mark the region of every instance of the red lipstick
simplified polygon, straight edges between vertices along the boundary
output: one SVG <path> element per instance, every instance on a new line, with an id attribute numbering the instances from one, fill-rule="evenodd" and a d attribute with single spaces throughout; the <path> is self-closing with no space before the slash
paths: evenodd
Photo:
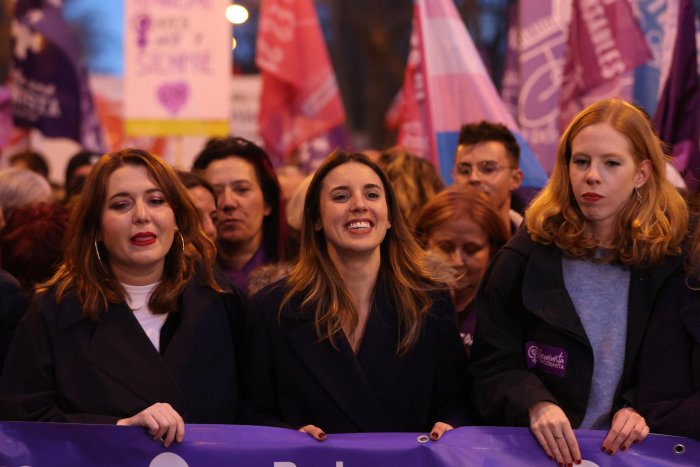
<path id="1" fill-rule="evenodd" d="M 148 246 L 156 242 L 156 235 L 151 232 L 140 232 L 130 237 L 130 241 L 133 245 L 138 246 Z"/>

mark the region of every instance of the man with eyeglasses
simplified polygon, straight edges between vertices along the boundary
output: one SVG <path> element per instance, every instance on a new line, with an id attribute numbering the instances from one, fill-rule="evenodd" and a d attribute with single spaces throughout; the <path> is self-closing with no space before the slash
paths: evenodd
<path id="1" fill-rule="evenodd" d="M 511 209 L 511 194 L 520 187 L 523 177 L 523 173 L 519 166 L 519 147 L 516 140 L 508 128 L 501 124 L 485 121 L 477 123 L 467 124 L 461 126 L 452 174 L 454 185 L 471 185 L 485 192 L 513 234 L 522 221 L 522 216 L 517 212 Z"/>

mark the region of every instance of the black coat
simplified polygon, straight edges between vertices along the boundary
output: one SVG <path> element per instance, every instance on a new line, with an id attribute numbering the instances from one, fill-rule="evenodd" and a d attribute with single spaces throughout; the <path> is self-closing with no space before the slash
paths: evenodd
<path id="1" fill-rule="evenodd" d="M 169 313 L 161 332 L 161 354 L 155 349 L 126 303 L 110 304 L 97 322 L 87 321 L 81 315 L 81 307 L 75 295 L 69 293 L 57 304 L 53 289 L 37 297 L 17 329 L 0 383 L 0 420 L 15 420 L 94 423 L 115 423 L 118 419 L 132 416 L 157 402 L 168 402 L 189 423 L 232 423 L 237 409 L 237 379 L 233 338 L 235 315 L 243 312 L 242 298 L 236 290 L 220 294 L 194 280 L 184 290 L 178 311 Z"/>
<path id="2" fill-rule="evenodd" d="M 640 367 L 639 408 L 652 432 L 691 437 L 700 440 L 700 281 L 680 274 L 659 293 L 642 350 Z M 688 287 L 687 283 L 694 289 Z"/>
<path id="3" fill-rule="evenodd" d="M 18 281 L 6 271 L 0 270 L 0 373 L 1 373 L 13 334 L 18 323 L 26 311 L 29 305 L 29 299 L 22 289 Z"/>
<path id="4" fill-rule="evenodd" d="M 457 328 L 454 309 L 447 293 L 437 294 L 418 341 L 406 355 L 398 357 L 396 353 L 398 338 L 396 314 L 384 287 L 378 284 L 359 353 L 355 355 L 343 333 L 336 336 L 337 351 L 327 339 L 320 341 L 315 332 L 311 312 L 301 309 L 298 297 L 279 311 L 281 302 L 286 290 L 286 284 L 283 280 L 264 289 L 250 300 L 246 337 L 249 349 L 242 368 L 242 415 L 240 423 L 298 428 L 308 424 L 316 425 L 328 433 L 347 432 L 428 431 L 437 420 L 457 426 L 466 423 L 465 404 L 467 396 L 466 359 Z"/>
<path id="5" fill-rule="evenodd" d="M 564 284 L 561 250 L 554 246 L 546 246 L 533 242 L 522 227 L 509 243 L 499 251 L 486 273 L 476 300 L 477 323 L 470 368 L 474 377 L 474 400 L 483 417 L 491 424 L 510 426 L 529 426 L 528 409 L 538 401 L 550 401 L 562 408 L 574 429 L 582 422 L 587 406 L 593 370 L 593 353 L 586 333 Z M 626 405 L 635 406 L 639 350 L 657 291 L 668 278 L 680 270 L 682 257 L 667 257 L 665 264 L 645 269 L 632 268 L 629 287 L 627 333 L 623 371 L 613 402 L 613 413 Z M 535 346 L 552 356 L 565 355 L 566 362 L 561 362 L 563 370 L 556 368 L 558 361 L 552 360 L 552 366 L 534 363 L 527 353 Z M 601 310 L 601 319 L 605 316 L 605 310 Z"/>

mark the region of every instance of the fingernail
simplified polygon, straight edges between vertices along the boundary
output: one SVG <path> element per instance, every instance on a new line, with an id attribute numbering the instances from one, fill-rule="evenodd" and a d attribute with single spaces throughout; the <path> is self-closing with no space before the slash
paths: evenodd
<path id="1" fill-rule="evenodd" d="M 320 432 L 322 433 L 319 433 L 319 437 L 320 439 L 324 439 L 326 438 L 326 434 L 324 432 Z"/>
<path id="2" fill-rule="evenodd" d="M 573 467 L 573 465 L 570 461 L 568 464 L 567 462 L 567 467 Z"/>
<path id="3" fill-rule="evenodd" d="M 548 458 L 551 460 L 555 459 L 552 457 L 554 456 L 549 455 L 548 454 Z"/>
<path id="4" fill-rule="evenodd" d="M 582 462 L 581 458 L 580 460 L 579 458 L 577 461 L 576 459 L 576 464 L 581 464 Z"/>
<path id="5" fill-rule="evenodd" d="M 432 432 L 431 431 L 430 436 L 432 439 L 436 439 L 438 438 L 438 434 L 436 432 Z"/>
<path id="6" fill-rule="evenodd" d="M 564 463 L 560 462 L 559 465 L 560 467 L 564 467 Z"/>
<path id="7" fill-rule="evenodd" d="M 620 448 L 621 451 L 625 451 L 627 447 L 624 445 L 623 444 Z"/>
<path id="8" fill-rule="evenodd" d="M 609 455 L 613 455 L 613 450 L 611 449 L 609 450 L 607 450 L 607 454 Z"/>
<path id="9" fill-rule="evenodd" d="M 601 449 L 603 452 L 607 451 L 606 445 L 605 447 L 604 444 L 601 448 Z"/>

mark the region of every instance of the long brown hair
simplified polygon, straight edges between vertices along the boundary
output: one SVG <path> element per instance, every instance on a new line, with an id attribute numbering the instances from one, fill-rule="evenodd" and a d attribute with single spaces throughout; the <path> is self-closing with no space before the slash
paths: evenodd
<path id="1" fill-rule="evenodd" d="M 310 307 L 313 312 L 316 333 L 320 339 L 328 339 L 335 346 L 334 336 L 344 329 L 355 329 L 359 321 L 356 305 L 329 255 L 324 233 L 313 228 L 320 219 L 320 194 L 323 180 L 336 167 L 351 162 L 356 162 L 368 166 L 379 176 L 386 194 L 389 219 L 391 226 L 380 246 L 381 258 L 378 280 L 386 281 L 390 301 L 394 303 L 399 325 L 399 339 L 397 354 L 405 354 L 418 340 L 423 322 L 432 303 L 429 291 L 446 288 L 438 284 L 437 279 L 425 265 L 424 254 L 405 223 L 389 180 L 379 167 L 362 154 L 338 151 L 332 153 L 319 167 L 310 184 L 305 201 L 299 260 L 290 273 L 288 280 L 289 289 L 282 303 L 282 307 L 298 293 L 302 298 L 302 307 Z"/>
<path id="2" fill-rule="evenodd" d="M 222 291 L 213 276 L 212 265 L 215 255 L 215 246 L 206 236 L 201 228 L 197 211 L 186 190 L 171 167 L 155 155 L 141 149 L 125 149 L 102 156 L 93 168 L 85 183 L 84 188 L 71 214 L 71 218 L 66 235 L 67 241 L 63 261 L 57 272 L 39 291 L 44 291 L 51 286 L 56 286 L 56 298 L 59 302 L 68 290 L 73 290 L 82 305 L 82 314 L 86 319 L 97 320 L 109 303 L 119 303 L 125 300 L 126 292 L 109 267 L 109 254 L 99 241 L 102 214 L 106 200 L 106 189 L 110 176 L 118 169 L 126 165 L 145 167 L 149 175 L 162 192 L 173 211 L 180 236 L 176 234 L 173 243 L 165 258 L 163 277 L 150 298 L 149 306 L 154 313 L 159 314 L 176 311 L 180 295 L 197 270 L 201 270 L 205 283 L 217 291 Z"/>
<path id="3" fill-rule="evenodd" d="M 666 158 L 663 153 L 661 142 L 655 133 L 648 115 L 641 109 L 621 99 L 606 99 L 592 104 L 577 115 L 561 137 L 553 172 L 547 184 L 531 204 L 525 215 L 526 224 L 532 240 L 545 244 L 553 243 L 571 257 L 593 258 L 598 245 L 597 241 L 585 231 L 585 219 L 574 198 L 569 175 L 569 166 L 572 155 L 571 145 L 575 137 L 586 127 L 600 123 L 607 123 L 627 138 L 637 168 L 645 159 L 651 162 L 651 175 L 648 180 L 639 190 L 642 198 L 640 203 L 631 191 L 630 199 L 616 216 L 615 229 L 609 254 L 602 260 L 642 266 L 661 262 L 666 254 L 680 254 L 680 244 L 686 234 L 688 223 L 688 210 L 684 199 L 666 178 Z"/>

